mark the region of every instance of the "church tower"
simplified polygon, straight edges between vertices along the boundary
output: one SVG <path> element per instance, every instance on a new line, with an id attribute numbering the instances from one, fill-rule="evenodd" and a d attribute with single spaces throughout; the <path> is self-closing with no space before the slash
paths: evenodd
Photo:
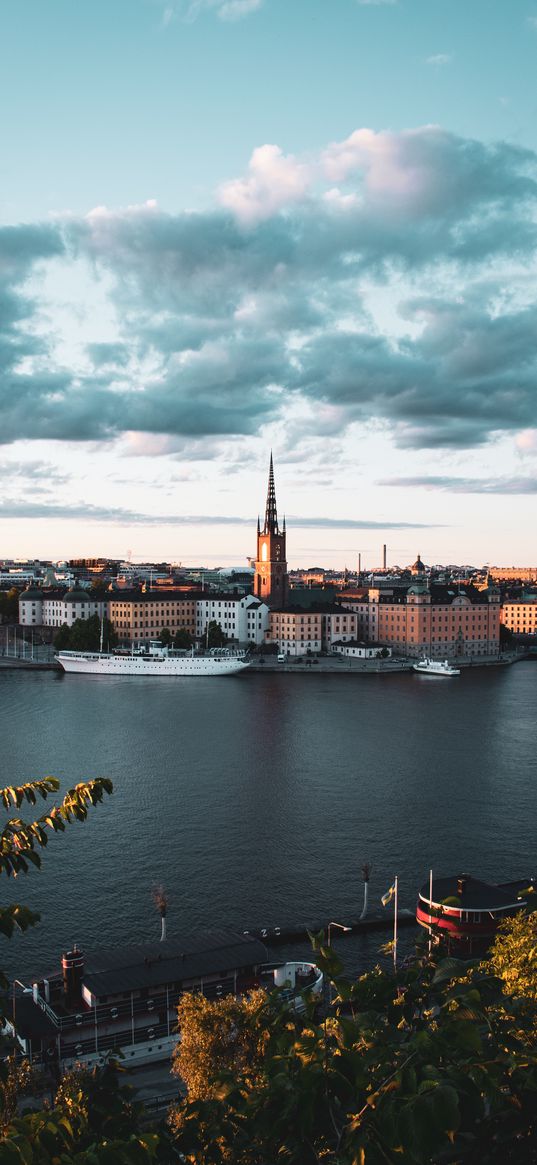
<path id="1" fill-rule="evenodd" d="M 287 574 L 285 518 L 281 530 L 278 524 L 272 452 L 270 458 L 268 487 L 264 525 L 262 529 L 258 518 L 257 537 L 257 552 L 255 565 L 254 592 L 256 596 L 272 607 L 279 608 L 285 606 L 287 594 Z"/>

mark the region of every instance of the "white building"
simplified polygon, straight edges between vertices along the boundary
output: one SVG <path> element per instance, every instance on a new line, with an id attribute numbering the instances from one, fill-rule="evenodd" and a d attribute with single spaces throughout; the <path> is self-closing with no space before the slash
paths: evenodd
<path id="1" fill-rule="evenodd" d="M 353 642 L 334 642 L 331 647 L 332 653 L 348 658 L 370 659 L 377 658 L 387 658 L 392 656 L 392 649 L 380 644 Z"/>
<path id="2" fill-rule="evenodd" d="M 261 644 L 265 641 L 265 633 L 268 629 L 270 612 L 268 606 L 253 595 L 229 595 L 207 594 L 207 597 L 196 599 L 196 636 L 201 639 L 205 635 L 208 624 L 213 621 L 219 624 L 226 638 L 242 645 L 250 643 Z"/>
<path id="3" fill-rule="evenodd" d="M 22 592 L 19 601 L 19 622 L 21 626 L 46 627 L 59 627 L 66 623 L 69 627 L 78 619 L 87 619 L 94 615 L 101 616 L 106 613 L 107 601 L 97 599 L 88 592 L 80 588 L 72 589 L 66 592 L 59 590 L 44 590 L 34 587 Z"/>

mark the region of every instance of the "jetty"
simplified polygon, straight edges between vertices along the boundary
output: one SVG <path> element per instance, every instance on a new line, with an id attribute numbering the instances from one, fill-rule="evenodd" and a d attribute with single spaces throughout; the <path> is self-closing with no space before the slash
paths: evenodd
<path id="1" fill-rule="evenodd" d="M 329 925 L 328 920 L 322 921 L 316 921 L 287 924 L 280 926 L 241 928 L 243 934 L 248 934 L 271 946 L 280 945 L 291 942 L 302 941 L 309 941 L 310 934 L 317 934 L 322 931 L 326 933 Z M 384 912 L 374 911 L 368 914 L 365 919 L 356 918 L 350 919 L 341 919 L 341 926 L 346 930 L 338 929 L 338 939 L 343 937 L 347 934 L 366 934 L 371 932 L 388 931 L 393 929 L 394 920 L 393 911 L 385 910 Z M 417 926 L 415 913 L 407 908 L 400 908 L 397 913 L 398 927 Z"/>

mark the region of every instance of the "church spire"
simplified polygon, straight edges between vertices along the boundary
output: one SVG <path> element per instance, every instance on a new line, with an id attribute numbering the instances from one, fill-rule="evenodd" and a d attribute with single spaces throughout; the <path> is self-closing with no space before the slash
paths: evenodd
<path id="1" fill-rule="evenodd" d="M 272 450 L 270 456 L 268 486 L 265 516 L 264 533 L 278 535 L 278 524 L 274 476 Z"/>

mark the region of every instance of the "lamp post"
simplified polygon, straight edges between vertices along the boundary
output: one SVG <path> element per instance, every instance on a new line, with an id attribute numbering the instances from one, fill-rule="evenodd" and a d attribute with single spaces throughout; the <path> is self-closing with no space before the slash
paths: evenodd
<path id="1" fill-rule="evenodd" d="M 334 921 L 328 923 L 327 930 L 327 947 L 331 949 L 331 931 L 333 927 L 341 930 L 344 932 L 350 932 L 352 928 Z M 327 1002 L 330 1006 L 332 1002 L 332 983 L 329 979 L 327 995 Z"/>

